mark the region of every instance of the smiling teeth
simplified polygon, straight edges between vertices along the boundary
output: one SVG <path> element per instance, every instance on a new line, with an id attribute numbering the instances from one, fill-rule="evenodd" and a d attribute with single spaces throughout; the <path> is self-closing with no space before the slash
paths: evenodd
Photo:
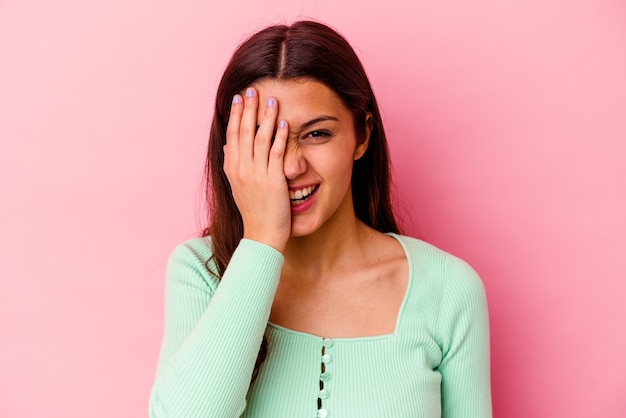
<path id="1" fill-rule="evenodd" d="M 310 186 L 304 188 L 293 191 L 290 190 L 289 193 L 290 200 L 294 203 L 298 204 L 305 200 L 315 191 L 316 187 L 317 186 Z"/>

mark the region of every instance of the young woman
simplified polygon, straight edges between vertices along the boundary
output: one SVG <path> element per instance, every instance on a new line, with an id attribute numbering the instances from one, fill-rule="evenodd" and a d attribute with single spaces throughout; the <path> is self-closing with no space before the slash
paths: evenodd
<path id="1" fill-rule="evenodd" d="M 345 39 L 325 25 L 305 20 L 288 26 L 272 26 L 253 35 L 236 50 L 219 85 L 207 159 L 208 194 L 210 225 L 202 238 L 193 239 L 176 248 L 167 266 L 165 330 L 157 374 L 150 400 L 151 417 L 265 417 L 271 418 L 338 417 L 413 417 L 478 418 L 491 417 L 487 310 L 482 284 L 471 268 L 460 260 L 419 240 L 400 235 L 392 212 L 387 144 L 377 104 L 363 67 Z"/>

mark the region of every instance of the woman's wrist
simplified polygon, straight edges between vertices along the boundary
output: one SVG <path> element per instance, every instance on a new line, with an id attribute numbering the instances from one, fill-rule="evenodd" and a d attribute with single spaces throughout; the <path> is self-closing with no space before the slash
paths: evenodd
<path id="1" fill-rule="evenodd" d="M 287 240 L 274 234 L 250 233 L 244 232 L 243 238 L 249 240 L 256 242 L 272 247 L 283 255 Z"/>

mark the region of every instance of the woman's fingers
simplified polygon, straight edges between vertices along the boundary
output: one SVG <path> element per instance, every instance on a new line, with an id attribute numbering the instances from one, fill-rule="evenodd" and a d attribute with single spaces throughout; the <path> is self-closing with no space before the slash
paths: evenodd
<path id="1" fill-rule="evenodd" d="M 237 94 L 233 98 L 229 120 L 226 131 L 226 144 L 224 148 L 224 168 L 227 175 L 237 173 L 244 176 L 249 175 L 253 172 L 257 175 L 266 174 L 271 171 L 273 176 L 278 176 L 284 180 L 283 162 L 288 135 L 288 126 L 286 121 L 282 120 L 277 123 L 278 103 L 274 97 L 267 98 L 264 109 L 264 115 L 257 128 L 258 93 L 252 88 L 247 88 L 244 98 Z"/>
<path id="2" fill-rule="evenodd" d="M 278 123 L 275 137 L 269 153 L 268 172 L 272 174 L 284 177 L 284 158 L 286 146 L 288 138 L 288 123 L 284 120 L 280 120 Z"/>
<path id="3" fill-rule="evenodd" d="M 225 153 L 224 164 L 224 169 L 226 170 L 230 161 L 237 161 L 238 157 L 239 143 L 239 133 L 243 110 L 243 98 L 237 94 L 233 96 L 228 123 L 226 131 L 226 145 L 224 148 L 225 152 L 228 147 L 228 154 Z"/>
<path id="4" fill-rule="evenodd" d="M 258 93 L 254 88 L 250 87 L 246 89 L 244 97 L 244 107 L 241 121 L 239 129 L 239 151 L 238 155 L 242 162 L 247 163 L 251 162 L 253 157 L 253 145 L 256 134 L 258 102 Z"/>
<path id="5" fill-rule="evenodd" d="M 258 171 L 267 171 L 268 155 L 275 129 L 275 124 L 278 111 L 278 104 L 275 98 L 270 97 L 266 100 L 263 119 L 261 121 L 255 137 L 253 152 L 255 164 Z"/>

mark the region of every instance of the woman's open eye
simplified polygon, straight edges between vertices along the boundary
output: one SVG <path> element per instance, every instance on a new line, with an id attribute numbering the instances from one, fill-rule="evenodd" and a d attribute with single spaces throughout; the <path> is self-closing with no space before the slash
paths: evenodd
<path id="1" fill-rule="evenodd" d="M 303 141 L 312 142 L 316 142 L 316 143 L 328 141 L 327 140 L 331 137 L 331 133 L 325 130 L 314 130 L 304 135 L 301 140 Z"/>

